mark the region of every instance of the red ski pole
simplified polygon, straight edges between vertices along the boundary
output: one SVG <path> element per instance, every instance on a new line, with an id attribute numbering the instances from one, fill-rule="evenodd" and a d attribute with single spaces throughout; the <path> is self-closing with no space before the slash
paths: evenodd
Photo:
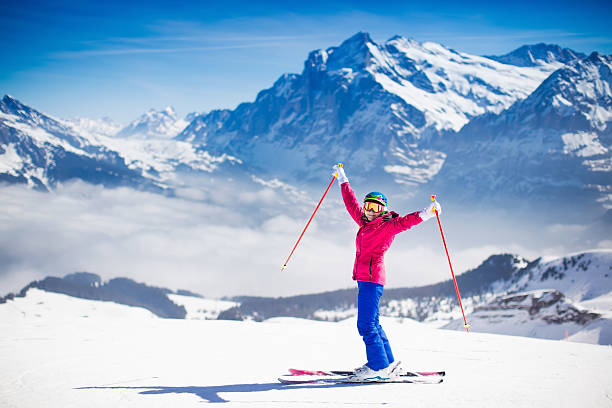
<path id="1" fill-rule="evenodd" d="M 443 242 L 450 269 L 459 303 L 462 313 L 464 322 L 464 326 L 469 333 L 469 324 L 467 323 L 463 307 L 459 290 L 451 262 L 446 243 L 441 224 L 439 217 L 438 211 L 434 208 L 434 212 L 436 216 Z M 436 196 L 431 194 L 431 201 L 435 201 Z"/>
<path id="2" fill-rule="evenodd" d="M 293 248 L 286 261 L 281 268 L 281 272 L 286 268 L 288 263 L 304 234 L 311 222 L 320 206 L 322 202 L 332 185 L 337 176 L 335 173 L 332 179 L 324 193 L 322 197 L 318 203 L 314 211 L 301 234 Z M 338 163 L 339 167 L 343 167 L 343 163 Z"/>

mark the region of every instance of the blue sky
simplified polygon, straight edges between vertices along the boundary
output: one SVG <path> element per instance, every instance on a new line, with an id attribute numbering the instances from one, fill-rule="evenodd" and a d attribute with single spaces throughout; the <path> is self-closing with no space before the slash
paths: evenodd
<path id="1" fill-rule="evenodd" d="M 384 42 L 395 34 L 420 41 L 435 41 L 457 50 L 474 54 L 504 54 L 522 45 L 543 42 L 556 44 L 586 53 L 596 51 L 612 54 L 612 2 L 517 1 L 510 5 L 501 5 L 496 2 L 455 2 L 437 1 L 432 5 L 422 1 L 380 2 L 280 1 L 173 2 L 151 0 L 146 2 L 112 1 L 32 1 L 8 2 L 3 0 L 0 15 L 1 37 L 0 94 L 9 94 L 41 111 L 62 118 L 83 117 L 98 118 L 106 116 L 120 122 L 128 122 L 149 109 L 172 106 L 182 115 L 195 111 L 207 111 L 217 108 L 233 108 L 240 103 L 254 100 L 258 91 L 270 87 L 279 76 L 286 72 L 299 73 L 310 50 L 335 46 L 359 31 L 369 32 L 375 42 Z"/>

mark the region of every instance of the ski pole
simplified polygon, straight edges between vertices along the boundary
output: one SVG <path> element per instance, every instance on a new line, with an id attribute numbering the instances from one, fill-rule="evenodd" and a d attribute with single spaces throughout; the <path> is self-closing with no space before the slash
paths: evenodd
<path id="1" fill-rule="evenodd" d="M 328 192 L 337 176 L 337 174 L 334 174 L 332 179 L 324 193 L 322 197 L 318 203 L 313 213 L 307 223 L 296 243 L 293 248 L 286 261 L 281 268 L 281 273 L 286 268 L 288 263 L 304 234 L 310 224 L 321 204 L 327 193 Z M 343 167 L 343 163 L 338 163 L 339 167 Z"/>
<path id="2" fill-rule="evenodd" d="M 463 307 L 459 290 L 455 276 L 452 266 L 446 243 L 441 224 L 438 212 L 434 206 L 434 212 L 436 216 L 443 242 L 450 269 L 456 291 L 456 292 L 462 313 L 464 322 L 464 326 L 469 333 L 469 324 L 467 323 Z M 431 200 L 435 202 L 436 195 L 431 195 Z"/>

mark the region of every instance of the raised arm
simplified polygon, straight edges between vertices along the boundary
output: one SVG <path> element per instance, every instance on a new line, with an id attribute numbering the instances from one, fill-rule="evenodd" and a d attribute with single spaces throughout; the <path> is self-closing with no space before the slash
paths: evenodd
<path id="1" fill-rule="evenodd" d="M 402 217 L 398 217 L 393 220 L 393 227 L 396 234 L 411 228 L 411 227 L 420 223 L 426 221 L 435 216 L 434 209 L 440 213 L 441 213 L 441 208 L 440 204 L 436 200 L 427 207 L 420 211 L 414 212 L 409 214 Z"/>
<path id="2" fill-rule="evenodd" d="M 336 176 L 341 189 L 342 197 L 346 208 L 349 213 L 356 223 L 360 225 L 364 222 L 362 220 L 363 212 L 361 206 L 355 195 L 354 191 L 351 188 L 343 168 L 337 165 L 333 169 L 334 173 Z"/>

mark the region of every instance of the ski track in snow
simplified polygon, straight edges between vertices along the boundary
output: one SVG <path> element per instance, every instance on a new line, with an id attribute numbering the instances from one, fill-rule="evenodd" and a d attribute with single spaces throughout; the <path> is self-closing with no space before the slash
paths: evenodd
<path id="1" fill-rule="evenodd" d="M 4 407 L 169 407 L 186 407 L 201 403 L 222 403 L 226 406 L 283 407 L 407 406 L 422 407 L 610 407 L 612 391 L 612 348 L 586 344 L 434 329 L 407 319 L 382 319 L 396 355 L 407 368 L 415 370 L 446 370 L 448 376 L 441 385 L 397 384 L 354 384 L 282 385 L 276 379 L 289 368 L 320 369 L 349 369 L 361 364 L 365 354 L 353 318 L 337 323 L 319 322 L 288 318 L 271 319 L 262 323 L 206 320 L 177 320 L 157 318 L 146 310 L 104 302 L 89 301 L 32 289 L 25 298 L 18 298 L 0 306 L 0 405 Z"/>

